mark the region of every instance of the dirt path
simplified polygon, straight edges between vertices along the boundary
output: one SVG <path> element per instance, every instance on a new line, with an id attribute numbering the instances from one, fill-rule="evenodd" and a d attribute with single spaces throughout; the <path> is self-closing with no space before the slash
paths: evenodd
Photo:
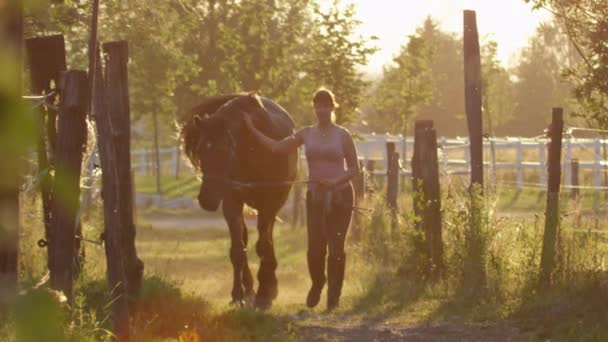
<path id="1" fill-rule="evenodd" d="M 350 319 L 345 316 L 330 317 L 321 315 L 313 319 L 294 317 L 302 320 L 296 323 L 299 337 L 303 341 L 359 341 L 363 342 L 374 341 L 494 341 L 516 341 L 529 340 L 531 336 L 521 333 L 514 327 L 492 323 L 475 325 L 451 323 L 433 324 L 422 326 L 375 323 L 350 323 Z"/>
<path id="2" fill-rule="evenodd" d="M 207 229 L 211 228 L 228 230 L 226 221 L 222 218 L 218 217 L 190 217 L 186 216 L 182 217 L 178 216 L 144 216 L 141 221 L 157 229 L 192 229 L 203 228 Z M 253 228 L 256 226 L 256 218 L 248 218 L 246 221 L 248 227 Z"/>
<path id="3" fill-rule="evenodd" d="M 325 314 L 304 310 L 290 315 L 290 317 L 300 341 L 420 341 L 516 341 L 529 340 L 530 336 L 521 333 L 511 325 L 493 323 L 481 324 L 465 324 L 453 322 L 421 325 L 400 323 L 387 324 L 377 321 L 361 321 L 361 318 L 346 314 Z M 149 256 L 148 262 L 161 268 L 169 266 L 174 274 L 181 275 L 176 270 L 182 270 L 184 278 L 192 282 L 191 288 L 217 288 L 216 292 L 209 292 L 204 296 L 216 296 L 223 299 L 228 297 L 226 289 L 231 280 L 230 268 L 222 268 L 216 273 L 207 273 L 197 279 L 202 264 L 208 272 L 213 272 L 209 265 L 217 265 L 220 259 L 228 267 L 226 252 L 228 236 L 219 230 L 227 230 L 225 221 L 219 217 L 198 217 L 173 215 L 169 216 L 155 215 L 143 218 L 146 223 L 166 234 L 170 234 L 173 229 L 183 233 L 174 239 L 181 242 L 179 250 L 169 250 L 164 247 Z M 283 289 L 283 305 L 294 306 L 294 300 L 302 300 L 301 296 L 307 285 L 297 286 L 302 282 L 307 282 L 303 253 L 297 260 L 289 261 L 289 267 L 282 267 L 279 275 L 283 285 L 291 284 Z M 186 240 L 191 236 L 194 244 L 205 242 L 198 241 L 205 230 L 222 238 L 212 243 L 217 246 L 222 245 L 222 249 L 218 252 L 210 244 L 203 253 L 197 247 L 191 250 Z M 174 255 L 184 253 L 195 260 L 189 264 L 182 262 L 173 264 L 173 259 L 157 261 L 159 255 Z M 247 220 L 248 227 L 255 227 L 255 217 Z M 163 246 L 175 246 L 176 242 L 163 242 Z M 286 256 L 290 256 L 295 252 L 291 251 Z M 192 269 L 187 268 L 191 263 Z M 250 260 L 258 260 L 254 257 Z M 224 284 L 220 286 L 217 282 Z"/>

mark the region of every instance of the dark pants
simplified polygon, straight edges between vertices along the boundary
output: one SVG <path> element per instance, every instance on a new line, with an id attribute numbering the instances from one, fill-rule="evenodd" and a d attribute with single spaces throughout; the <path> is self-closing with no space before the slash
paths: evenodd
<path id="1" fill-rule="evenodd" d="M 345 240 L 351 219 L 354 200 L 353 189 L 351 185 L 342 189 L 334 191 L 329 195 L 323 191 L 313 190 L 308 190 L 306 196 L 307 218 L 308 246 L 307 256 L 308 266 L 313 288 L 320 292 L 326 282 L 325 269 L 326 255 L 327 257 L 328 307 L 334 307 L 338 305 L 344 277 L 345 259 Z"/>

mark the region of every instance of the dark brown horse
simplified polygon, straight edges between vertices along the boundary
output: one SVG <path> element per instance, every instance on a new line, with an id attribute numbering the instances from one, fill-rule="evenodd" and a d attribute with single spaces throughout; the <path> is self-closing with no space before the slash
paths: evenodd
<path id="1" fill-rule="evenodd" d="M 293 133 L 294 124 L 289 114 L 281 107 L 269 99 L 252 94 L 234 94 L 206 98 L 182 120 L 181 137 L 184 150 L 195 168 L 202 172 L 202 182 L 198 197 L 200 207 L 211 212 L 217 210 L 221 202 L 224 216 L 229 228 L 231 241 L 230 256 L 234 271 L 233 276 L 232 303 L 242 304 L 255 295 L 255 306 L 261 308 L 269 307 L 278 294 L 277 279 L 275 273 L 277 266 L 273 242 L 273 229 L 276 214 L 286 201 L 291 185 L 297 174 L 297 153 L 275 154 L 263 148 L 250 134 L 242 120 L 242 115 L 250 115 L 255 125 L 267 135 L 275 139 L 281 139 Z M 248 265 L 246 250 L 248 238 L 247 228 L 243 216 L 244 203 L 258 211 L 258 239 L 255 250 L 260 258 L 260 267 L 258 273 L 259 288 L 254 294 L 252 275 Z"/>

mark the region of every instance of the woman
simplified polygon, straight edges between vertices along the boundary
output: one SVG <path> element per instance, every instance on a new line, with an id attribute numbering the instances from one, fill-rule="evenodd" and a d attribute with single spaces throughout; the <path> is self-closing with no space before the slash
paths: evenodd
<path id="1" fill-rule="evenodd" d="M 334 96 L 329 90 L 319 89 L 313 97 L 313 105 L 317 120 L 317 125 L 304 127 L 285 139 L 278 141 L 264 135 L 253 124 L 249 116 L 244 115 L 244 120 L 248 128 L 261 144 L 275 153 L 284 153 L 304 145 L 309 172 L 308 190 L 306 196 L 308 244 L 307 259 L 312 285 L 308 293 L 306 303 L 308 307 L 313 308 L 318 304 L 322 290 L 326 282 L 325 265 L 327 254 L 327 280 L 328 284 L 327 309 L 331 311 L 338 306 L 344 277 L 345 261 L 344 247 L 346 234 L 350 223 L 354 201 L 353 188 L 350 180 L 359 174 L 359 167 L 356 149 L 350 131 L 332 122 L 333 112 L 337 105 Z"/>

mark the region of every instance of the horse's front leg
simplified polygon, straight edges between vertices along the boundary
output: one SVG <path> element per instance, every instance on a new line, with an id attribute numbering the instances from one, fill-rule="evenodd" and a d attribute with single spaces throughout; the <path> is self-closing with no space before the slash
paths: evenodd
<path id="1" fill-rule="evenodd" d="M 243 233 L 246 229 L 242 212 L 243 208 L 243 202 L 231 196 L 225 196 L 222 203 L 223 215 L 229 227 L 231 244 L 230 247 L 230 258 L 233 268 L 233 274 L 232 303 L 241 305 L 244 304 L 243 273 L 247 262 L 246 251 L 246 244 Z"/>
<path id="2" fill-rule="evenodd" d="M 245 252 L 245 258 L 242 269 L 242 280 L 245 293 L 245 300 L 250 304 L 253 302 L 255 294 L 252 274 L 248 264 L 247 255 Z M 245 221 L 243 217 L 242 225 L 243 229 L 242 230 L 242 235 L 245 248 L 247 248 L 248 244 L 248 229 Z"/>
<path id="3" fill-rule="evenodd" d="M 273 230 L 276 211 L 260 210 L 258 218 L 258 232 L 259 236 L 256 245 L 256 250 L 257 254 L 260 258 L 260 266 L 258 274 L 259 285 L 255 300 L 255 306 L 262 309 L 267 309 L 272 305 L 272 301 L 278 296 L 278 281 L 275 274 L 277 266 L 277 262 L 274 251 L 273 238 Z"/>

